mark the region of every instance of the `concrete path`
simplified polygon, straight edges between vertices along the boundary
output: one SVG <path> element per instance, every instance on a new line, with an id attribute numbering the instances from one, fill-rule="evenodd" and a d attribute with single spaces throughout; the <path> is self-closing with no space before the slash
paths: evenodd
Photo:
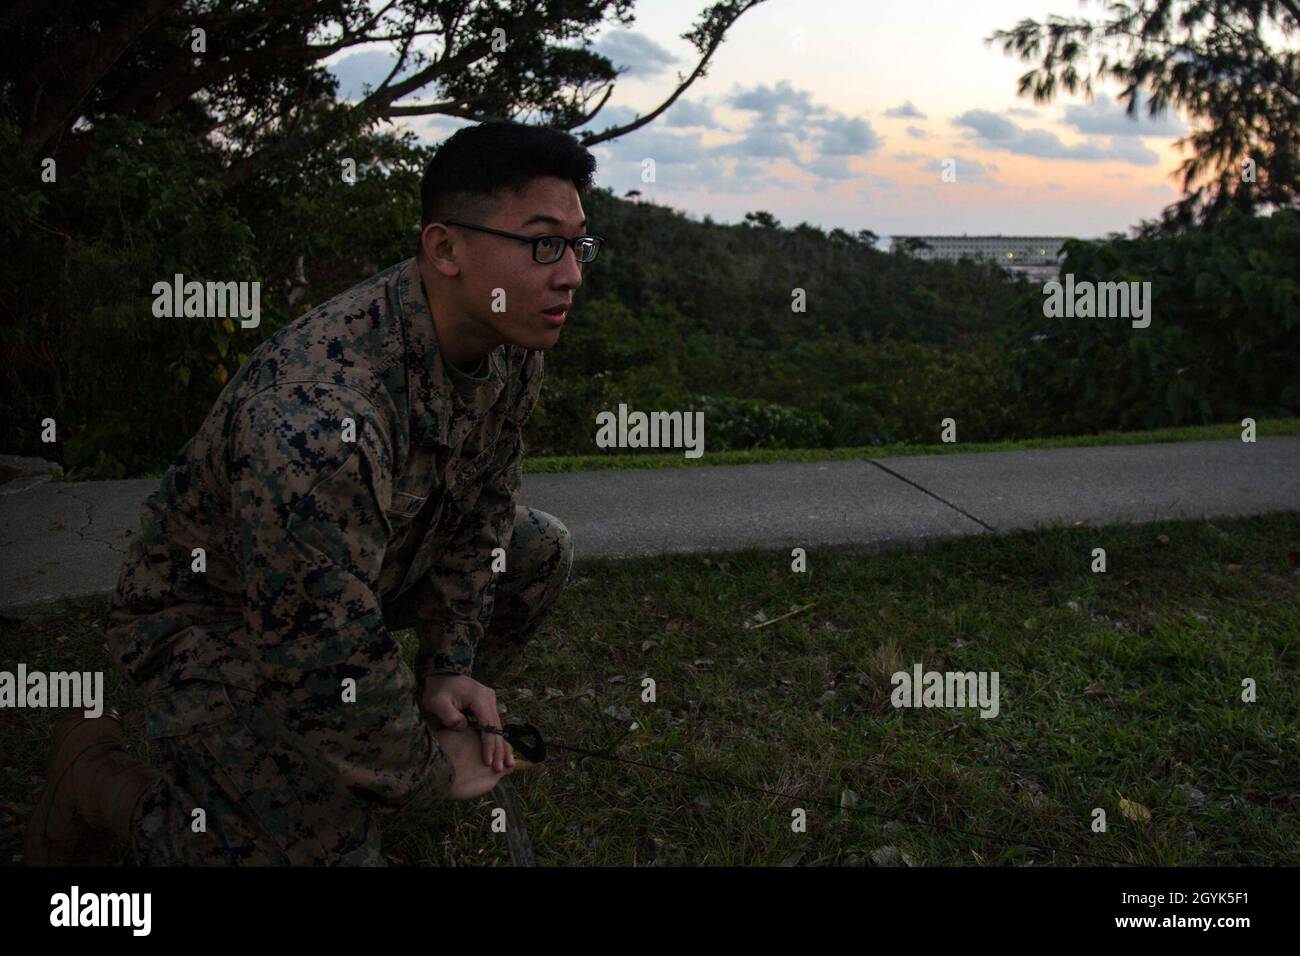
<path id="1" fill-rule="evenodd" d="M 524 476 L 520 501 L 561 517 L 575 537 L 578 561 L 733 550 L 752 545 L 783 552 L 795 547 L 872 545 L 1074 524 L 1140 523 L 1175 518 L 1211 518 L 1300 509 L 1300 437 L 1266 437 L 1253 444 L 1238 440 L 912 457 L 867 461 L 731 466 Z M 0 616 L 14 618 L 58 613 L 75 604 L 100 602 L 113 592 L 131 535 L 138 532 L 142 502 L 159 486 L 156 480 L 68 482 L 15 479 L 0 486 Z"/>

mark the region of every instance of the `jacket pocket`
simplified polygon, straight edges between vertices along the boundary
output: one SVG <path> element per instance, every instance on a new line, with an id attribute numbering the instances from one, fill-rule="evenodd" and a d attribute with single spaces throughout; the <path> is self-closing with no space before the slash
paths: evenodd
<path id="1" fill-rule="evenodd" d="M 406 519 L 412 519 L 417 516 L 429 496 L 419 496 L 405 492 L 394 492 L 391 506 L 387 513 L 391 521 Z"/>
<path id="2" fill-rule="evenodd" d="M 428 500 L 428 496 L 420 496 L 404 492 L 395 492 L 389 510 L 384 513 L 389 527 L 386 548 L 387 552 L 395 552 L 402 548 L 410 534 L 410 529 Z"/>
<path id="3" fill-rule="evenodd" d="M 436 520 L 436 516 L 441 507 L 440 493 L 435 478 L 436 460 L 431 449 L 417 448 L 401 473 L 395 477 L 392 498 L 384 515 L 390 527 L 387 551 L 394 552 L 403 547 L 410 535 L 410 530 L 424 511 L 433 508 L 432 520 Z M 430 504 L 430 497 L 436 499 Z"/>
<path id="4" fill-rule="evenodd" d="M 224 685 L 208 680 L 188 680 L 147 701 L 144 714 L 145 738 L 151 740 L 182 736 L 202 728 L 209 727 L 231 720 L 235 715 Z"/>
<path id="5" fill-rule="evenodd" d="M 447 495 L 458 503 L 480 488 L 483 481 L 495 473 L 507 452 L 504 443 L 511 434 L 508 426 L 502 433 L 501 440 L 485 449 L 475 456 L 460 463 L 454 468 L 448 482 Z"/>

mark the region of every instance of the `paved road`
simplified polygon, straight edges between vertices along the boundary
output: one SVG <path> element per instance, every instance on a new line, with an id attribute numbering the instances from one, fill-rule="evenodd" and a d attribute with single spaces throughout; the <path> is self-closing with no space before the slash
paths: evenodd
<path id="1" fill-rule="evenodd" d="M 1253 444 L 1237 440 L 929 456 L 862 461 L 730 466 L 524 476 L 520 501 L 562 517 L 574 535 L 578 562 L 749 547 L 786 551 L 795 546 L 863 546 L 1075 524 L 1139 523 L 1175 518 L 1206 518 L 1300 509 L 1300 437 L 1266 437 Z M 159 484 L 154 480 L 32 483 L 21 479 L 0 486 L 0 617 L 55 613 L 81 601 L 98 602 L 113 591 L 130 535 L 137 532 L 142 502 Z"/>

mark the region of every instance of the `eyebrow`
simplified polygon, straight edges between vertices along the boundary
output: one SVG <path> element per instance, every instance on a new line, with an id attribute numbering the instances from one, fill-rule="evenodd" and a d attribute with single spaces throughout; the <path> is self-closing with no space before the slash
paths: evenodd
<path id="1" fill-rule="evenodd" d="M 539 214 L 533 216 L 524 223 L 520 228 L 526 228 L 535 223 L 544 222 L 553 223 L 559 225 L 563 224 L 562 220 L 550 215 L 543 215 Z M 585 228 L 588 220 L 584 218 L 579 224 L 579 228 Z"/>

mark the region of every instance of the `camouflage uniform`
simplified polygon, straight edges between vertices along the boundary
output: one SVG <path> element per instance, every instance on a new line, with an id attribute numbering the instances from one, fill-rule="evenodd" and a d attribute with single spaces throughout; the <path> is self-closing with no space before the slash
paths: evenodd
<path id="1" fill-rule="evenodd" d="M 524 423 L 539 398 L 544 354 L 505 344 L 490 355 L 487 383 L 468 401 L 450 384 L 414 260 L 407 259 L 314 309 L 260 344 L 226 386 L 201 428 L 179 454 L 148 501 L 112 602 L 109 644 L 122 669 L 147 692 L 146 734 L 163 748 L 165 778 L 150 788 L 137 808 L 134 849 L 144 863 L 383 863 L 376 817 L 417 810 L 447 796 L 452 768 L 415 703 L 425 676 L 467 673 L 490 685 L 537 627 L 571 572 L 573 549 L 564 524 L 540 511 L 517 506 Z M 420 641 L 415 674 L 406 666 L 391 630 L 413 626 Z M 206 812 L 206 834 L 191 831 L 195 807 Z M 493 572 L 493 549 L 505 548 L 505 571 Z M 345 679 L 355 680 L 355 702 L 344 702 Z M 195 548 L 203 549 L 207 568 L 193 571 Z"/>

